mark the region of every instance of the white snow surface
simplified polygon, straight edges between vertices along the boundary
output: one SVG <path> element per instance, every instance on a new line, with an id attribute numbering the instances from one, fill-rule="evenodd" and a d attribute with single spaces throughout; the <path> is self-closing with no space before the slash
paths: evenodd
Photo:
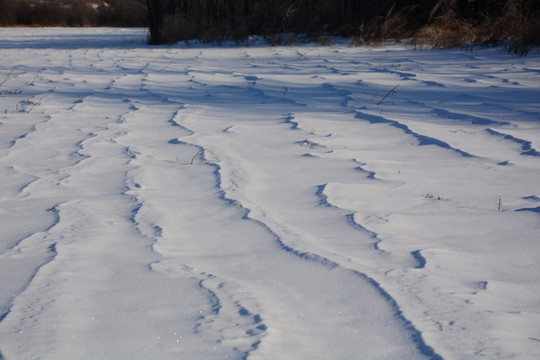
<path id="1" fill-rule="evenodd" d="M 495 47 L 469 52 L 458 50 L 416 50 L 400 43 L 377 47 L 349 47 L 345 42 L 327 46 L 304 44 L 287 46 L 181 43 L 171 46 L 148 46 L 146 29 L 1 28 L 0 34 L 0 359 L 540 359 L 540 55 L 516 58 Z"/>

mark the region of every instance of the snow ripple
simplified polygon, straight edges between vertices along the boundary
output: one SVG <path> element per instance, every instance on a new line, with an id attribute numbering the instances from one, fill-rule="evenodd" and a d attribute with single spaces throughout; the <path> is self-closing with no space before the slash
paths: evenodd
<path id="1" fill-rule="evenodd" d="M 356 118 L 366 121 L 368 121 L 373 124 L 381 123 L 385 123 L 397 128 L 401 130 L 405 133 L 414 137 L 418 140 L 419 146 L 434 145 L 446 149 L 454 151 L 464 157 L 475 157 L 475 156 L 467 152 L 457 148 L 452 147 L 447 143 L 439 139 L 424 135 L 418 133 L 413 131 L 406 125 L 397 121 L 388 119 L 384 117 L 366 113 L 358 110 L 356 110 Z"/>
<path id="2" fill-rule="evenodd" d="M 540 152 L 533 148 L 531 142 L 526 140 L 515 137 L 511 135 L 502 133 L 494 130 L 490 128 L 484 129 L 488 134 L 504 138 L 502 139 L 509 140 L 521 146 L 522 151 L 520 155 L 532 156 L 536 156 L 534 157 L 540 156 Z"/>

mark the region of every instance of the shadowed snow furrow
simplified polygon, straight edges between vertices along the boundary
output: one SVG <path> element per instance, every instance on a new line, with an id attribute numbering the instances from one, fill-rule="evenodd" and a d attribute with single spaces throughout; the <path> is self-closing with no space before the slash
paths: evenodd
<path id="1" fill-rule="evenodd" d="M 62 184 L 69 183 L 71 169 L 80 165 L 88 157 L 81 153 L 85 139 L 93 136 L 85 133 L 73 123 L 63 121 L 63 115 L 73 112 L 62 107 L 62 103 L 52 103 L 50 98 L 41 106 L 53 108 L 51 115 L 44 109 L 44 116 L 28 116 L 25 121 L 34 121 L 34 125 L 29 128 L 29 132 L 20 137 L 13 143 L 5 157 L 1 161 L 6 164 L 14 163 L 10 177 L 20 184 L 15 196 L 19 197 L 19 211 L 24 211 L 24 216 L 13 217 L 10 213 L 3 216 L 2 235 L 5 239 L 0 238 L 3 247 L 8 245 L 0 255 L 2 259 L 2 273 L 13 273 L 10 277 L 3 278 L 1 286 L 3 290 L 0 301 L 3 312 L 2 321 L 6 320 L 10 315 L 5 309 L 12 309 L 17 298 L 27 292 L 41 270 L 56 259 L 57 252 L 56 243 L 59 239 L 54 235 L 60 222 L 59 208 L 71 194 L 62 190 Z M 24 229 L 24 235 L 20 233 L 20 229 Z M 25 180 L 31 176 L 31 181 Z"/>
<path id="2" fill-rule="evenodd" d="M 399 76 L 401 80 L 411 80 L 411 79 L 416 77 L 416 74 L 410 72 L 398 71 L 401 66 L 394 65 L 393 64 L 391 68 L 381 67 L 377 67 L 372 69 L 371 68 L 372 72 L 379 73 L 383 73 L 394 74 Z"/>
<path id="3" fill-rule="evenodd" d="M 215 322 L 215 318 L 219 316 L 220 311 L 222 307 L 221 303 L 218 297 L 214 291 L 204 285 L 204 278 L 203 280 L 199 280 L 198 284 L 199 288 L 208 293 L 210 308 L 210 312 L 207 314 L 201 314 L 194 328 L 194 332 L 197 334 L 207 330 L 204 328 L 211 326 L 211 323 Z M 212 278 L 212 275 L 208 275 L 208 278 Z"/>
<path id="4" fill-rule="evenodd" d="M 356 110 L 356 118 L 367 121 L 374 124 L 377 123 L 385 123 L 400 129 L 405 133 L 414 137 L 418 140 L 420 146 L 430 145 L 434 145 L 442 148 L 454 151 L 464 157 L 474 157 L 474 155 L 457 148 L 452 147 L 447 143 L 441 140 L 414 132 L 408 126 L 397 121 L 391 120 L 384 117 L 366 113 Z"/>
<path id="5" fill-rule="evenodd" d="M 382 241 L 375 232 L 369 230 L 362 226 L 362 225 L 358 224 L 354 218 L 355 214 L 348 214 L 346 217 L 348 222 L 355 228 L 362 232 L 366 233 L 369 237 L 375 240 L 373 244 L 374 249 L 381 252 L 385 252 L 379 248 L 379 243 L 383 242 Z"/>
<path id="6" fill-rule="evenodd" d="M 434 108 L 432 111 L 433 113 L 442 118 L 467 122 L 469 122 L 474 125 L 509 125 L 509 122 L 501 121 L 496 121 L 485 118 L 474 116 L 468 114 L 464 114 L 453 112 L 443 109 Z"/>
<path id="7" fill-rule="evenodd" d="M 413 339 L 422 355 L 426 356 L 431 360 L 443 360 L 443 358 L 434 351 L 434 349 L 425 343 L 422 336 L 422 333 L 415 328 L 412 324 L 403 314 L 401 310 L 396 302 L 393 297 L 388 294 L 380 285 L 380 284 L 373 279 L 366 276 L 366 275 L 356 271 L 357 276 L 363 278 L 375 287 L 383 298 L 385 298 L 392 306 L 396 311 L 396 317 L 405 324 L 411 333 Z"/>
<path id="8" fill-rule="evenodd" d="M 52 159 L 46 151 L 36 151 L 36 156 L 45 157 L 39 166 L 30 167 L 23 161 L 18 161 L 20 168 L 36 175 L 36 180 L 30 185 L 24 187 L 27 201 L 31 201 L 34 196 L 47 193 L 57 206 L 49 205 L 50 212 L 56 216 L 56 222 L 42 234 L 38 232 L 19 242 L 15 259 L 27 257 L 27 269 L 33 269 L 28 265 L 40 257 L 40 247 L 46 246 L 47 259 L 40 266 L 35 268 L 24 290 L 15 300 L 10 312 L 3 315 L 2 324 L 3 334 L 6 327 L 20 328 L 20 333 L 29 336 L 38 333 L 32 347 L 25 348 L 24 340 L 12 335 L 5 352 L 31 358 L 39 356 L 57 358 L 55 351 L 62 347 L 62 333 L 69 330 L 62 319 L 52 331 L 44 331 L 51 318 L 68 319 L 79 311 L 71 307 L 70 297 L 85 293 L 89 296 L 87 300 L 76 299 L 81 308 L 87 307 L 89 299 L 95 309 L 106 304 L 113 306 L 116 300 L 105 300 L 91 288 L 112 280 L 108 273 L 118 263 L 107 260 L 122 252 L 116 247 L 118 242 L 128 238 L 118 230 L 122 221 L 118 215 L 124 211 L 122 201 L 115 202 L 121 195 L 123 172 L 122 167 L 124 150 L 114 142 L 114 137 L 120 133 L 111 128 L 124 110 L 132 111 L 136 108 L 118 106 L 114 99 L 110 102 L 103 98 L 89 96 L 81 99 L 77 104 L 54 114 L 46 124 L 40 124 L 32 134 L 31 144 L 38 149 L 54 147 L 56 155 Z M 80 274 L 79 266 L 87 261 L 90 265 L 91 273 L 87 282 L 79 282 L 80 276 L 65 276 L 71 274 Z M 84 348 L 83 342 L 91 343 L 96 333 L 91 332 L 86 339 L 72 342 L 72 350 L 79 351 Z M 69 329 L 75 334 L 81 334 L 82 329 L 94 327 L 88 323 L 80 327 L 76 325 Z M 10 265 L 12 269 L 17 269 L 16 262 L 4 261 L 2 265 Z M 78 325 L 85 322 L 86 316 L 79 316 L 76 321 Z M 18 144 L 11 152 L 12 157 L 18 154 Z M 128 244 L 124 249 L 129 251 L 132 257 L 134 253 Z M 95 257 L 95 252 L 103 252 L 103 257 Z M 128 281 L 124 278 L 123 286 L 129 289 Z M 99 310 L 106 312 L 106 308 L 100 308 L 95 315 L 100 318 Z M 1 254 L 9 261 L 10 253 Z M 19 277 L 24 276 L 25 271 L 20 271 Z M 106 241 L 109 235 L 114 241 Z M 94 131 L 81 131 L 90 128 Z M 101 218 L 106 213 L 110 214 Z"/>
<path id="9" fill-rule="evenodd" d="M 9 298 L 0 297 L 0 323 L 4 320 L 11 311 L 13 300 L 27 289 L 32 282 L 39 270 L 48 263 L 54 260 L 57 253 L 55 243 L 45 234 L 50 230 L 58 223 L 58 216 L 57 219 L 51 227 L 43 232 L 34 233 L 30 237 L 21 240 L 9 251 L 4 252 L 0 257 L 3 264 L 0 267 L 2 273 L 11 273 L 10 280 L 8 284 L 2 284 L 2 288 L 5 292 L 8 289 Z M 34 252 L 41 247 L 42 249 L 41 253 L 37 255 L 25 255 L 30 251 Z"/>
<path id="10" fill-rule="evenodd" d="M 178 127 L 185 131 L 187 133 L 183 136 L 188 136 L 193 134 L 193 132 L 186 128 L 181 125 L 180 124 L 179 119 L 181 112 L 184 109 L 178 109 L 172 118 L 169 120 L 170 124 L 175 127 Z"/>
<path id="11" fill-rule="evenodd" d="M 536 206 L 538 207 L 526 207 L 518 209 L 515 210 L 517 211 L 529 211 L 536 212 L 540 213 L 540 206 Z M 535 195 L 533 195 L 529 196 L 523 197 L 524 200 L 528 200 L 533 202 L 537 204 L 540 202 L 540 198 L 539 197 Z"/>
<path id="12" fill-rule="evenodd" d="M 511 135 L 502 133 L 494 130 L 490 128 L 484 129 L 488 134 L 503 138 L 503 139 L 512 141 L 520 146 L 522 150 L 521 155 L 532 156 L 540 156 L 540 152 L 533 148 L 531 142 L 523 139 L 517 138 Z"/>
<path id="13" fill-rule="evenodd" d="M 524 208 L 516 209 L 516 211 L 528 211 L 540 213 L 540 206 L 533 208 Z"/>
<path id="14" fill-rule="evenodd" d="M 340 266 L 335 262 L 316 254 L 308 252 L 300 251 L 289 246 L 263 222 L 254 218 L 250 217 L 250 210 L 244 207 L 242 204 L 235 200 L 228 198 L 225 190 L 221 186 L 221 167 L 215 164 L 209 164 L 215 167 L 214 175 L 217 177 L 217 186 L 220 190 L 220 197 L 225 201 L 232 205 L 241 209 L 244 214 L 242 218 L 246 220 L 252 221 L 258 224 L 271 233 L 278 245 L 285 251 L 303 259 L 314 262 L 330 269 Z M 320 205 L 333 207 L 333 205 L 326 202 L 326 197 L 324 194 L 324 190 L 325 184 L 318 187 L 317 196 L 321 196 Z"/>
<path id="15" fill-rule="evenodd" d="M 414 268 L 419 269 L 421 269 L 425 267 L 426 263 L 426 259 L 422 256 L 421 251 L 422 250 L 414 250 L 416 251 L 412 251 L 411 254 L 415 260 L 416 260 L 417 264 Z"/>
<path id="16" fill-rule="evenodd" d="M 336 268 L 340 265 L 338 263 L 326 258 L 311 252 L 303 251 L 298 250 L 286 244 L 281 238 L 271 231 L 269 227 L 261 221 L 253 219 L 249 217 L 249 211 L 247 211 L 245 218 L 255 222 L 266 229 L 275 236 L 275 240 L 280 248 L 289 253 L 297 257 L 323 266 L 331 270 Z"/>
<path id="17" fill-rule="evenodd" d="M 35 125 L 33 125 L 28 128 L 24 130 L 22 134 L 17 136 L 16 137 L 6 141 L 6 140 L 1 139 L 6 142 L 7 145 L 5 145 L 4 149 L 8 149 L 12 148 L 16 145 L 19 140 L 23 139 L 30 133 L 34 131 L 36 131 L 36 129 Z M 1 129 L 3 133 L 8 134 L 10 129 L 2 128 L 1 125 L 2 125 L 0 122 L 0 129 Z"/>
<path id="18" fill-rule="evenodd" d="M 336 88 L 335 86 L 329 83 L 324 83 L 322 86 L 323 89 L 331 92 L 335 93 L 338 97 L 343 99 L 341 103 L 341 105 L 344 109 L 348 109 L 349 105 L 348 104 L 351 99 L 351 97 L 352 93 L 350 91 Z"/>
<path id="19" fill-rule="evenodd" d="M 325 148 L 326 147 L 310 140 L 305 139 L 307 140 L 296 141 L 295 144 L 296 144 L 303 147 L 307 147 L 313 150 L 316 149 L 320 150 Z"/>
<path id="20" fill-rule="evenodd" d="M 362 167 L 368 165 L 365 163 L 357 161 L 359 160 L 353 159 L 353 161 L 357 164 L 359 164 L 355 169 L 362 173 L 363 174 L 369 179 L 377 180 L 376 176 L 375 178 L 376 173 L 372 171 L 366 170 Z"/>
<path id="21" fill-rule="evenodd" d="M 294 118 L 294 113 L 290 113 L 284 117 L 283 120 L 284 123 L 287 123 L 291 125 L 291 129 L 298 129 L 298 122 L 294 121 L 295 117 Z"/>
<path id="22" fill-rule="evenodd" d="M 145 221 L 144 217 L 139 214 L 144 204 L 143 202 L 139 202 L 132 211 L 132 215 L 130 219 L 138 231 L 142 236 L 146 237 L 152 241 L 156 241 L 162 234 L 162 228 L 158 225 L 151 222 Z"/>
<path id="23" fill-rule="evenodd" d="M 161 261 L 151 264 L 151 270 L 175 278 L 187 278 L 196 283 L 197 290 L 204 296 L 205 304 L 200 305 L 200 310 L 192 309 L 197 315 L 194 320 L 192 332 L 201 339 L 213 337 L 211 345 L 214 349 L 219 348 L 216 353 L 225 355 L 230 352 L 234 358 L 242 359 L 247 358 L 252 351 L 256 350 L 265 334 L 267 328 L 260 314 L 252 312 L 258 307 L 249 299 L 249 294 L 245 293 L 243 289 L 232 282 L 205 272 L 199 273 L 192 267 L 180 264 L 177 260 L 170 259 Z M 224 351 L 225 347 L 231 350 Z"/>
<path id="24" fill-rule="evenodd" d="M 199 322 L 196 326 L 194 331 L 197 333 L 203 331 L 208 331 L 209 327 L 221 335 L 218 344 L 226 344 L 231 343 L 233 350 L 238 353 L 239 358 L 247 359 L 250 353 L 256 350 L 265 335 L 267 328 L 259 314 L 254 314 L 242 303 L 244 300 L 237 300 L 234 292 L 240 290 L 232 286 L 213 275 L 203 273 L 204 278 L 199 281 L 199 286 L 207 292 L 212 300 L 212 312 L 208 315 L 202 315 Z M 248 341 L 243 344 L 240 340 L 246 337 Z"/>
<path id="25" fill-rule="evenodd" d="M 381 243 L 382 245 L 384 239 L 383 239 L 375 232 L 368 229 L 357 221 L 356 222 L 356 213 L 351 213 L 344 215 L 346 217 L 348 224 L 357 230 L 366 235 L 373 240 L 373 248 L 382 255 L 389 256 L 394 256 L 379 248 Z M 415 268 L 417 269 L 424 268 L 426 262 L 425 258 L 421 255 L 419 250 L 410 252 L 410 255 L 406 261 L 402 266 L 406 266 L 408 268 Z M 324 198 L 324 202 L 319 205 L 328 206 L 343 212 L 348 211 L 329 201 L 329 195 L 325 194 L 326 188 L 328 186 L 323 186 L 320 190 L 317 195 Z"/>
<path id="26" fill-rule="evenodd" d="M 319 205 L 321 206 L 334 207 L 334 205 L 328 202 L 328 198 L 326 194 L 324 192 L 327 185 L 328 184 L 325 184 L 317 186 L 317 190 L 316 194 L 319 199 Z"/>

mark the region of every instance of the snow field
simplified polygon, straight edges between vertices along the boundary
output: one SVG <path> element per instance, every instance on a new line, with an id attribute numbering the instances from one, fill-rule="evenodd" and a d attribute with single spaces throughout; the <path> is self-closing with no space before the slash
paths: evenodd
<path id="1" fill-rule="evenodd" d="M 498 358 L 535 359 L 540 355 L 539 310 L 540 108 L 539 104 L 540 64 L 537 55 L 516 59 L 495 48 L 475 52 L 414 50 L 401 44 L 372 48 L 351 48 L 345 45 L 273 47 L 209 46 L 195 43 L 158 47 L 146 47 L 144 29 L 4 29 L 0 35 L 0 172 L 3 180 L 0 184 L 0 359 L 174 358 L 207 359 L 437 359 Z"/>

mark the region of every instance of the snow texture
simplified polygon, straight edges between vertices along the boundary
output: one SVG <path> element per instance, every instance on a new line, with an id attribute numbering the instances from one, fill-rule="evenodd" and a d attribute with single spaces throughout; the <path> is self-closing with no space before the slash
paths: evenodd
<path id="1" fill-rule="evenodd" d="M 355 48 L 339 42 L 328 47 L 309 44 L 273 48 L 256 39 L 248 46 L 229 44 L 213 46 L 193 42 L 159 47 L 146 46 L 146 29 L 3 28 L 0 40 L 0 359 L 527 359 L 540 359 L 540 57 L 536 54 L 517 59 L 494 47 L 467 53 L 459 50 L 415 50 L 403 44 Z"/>

